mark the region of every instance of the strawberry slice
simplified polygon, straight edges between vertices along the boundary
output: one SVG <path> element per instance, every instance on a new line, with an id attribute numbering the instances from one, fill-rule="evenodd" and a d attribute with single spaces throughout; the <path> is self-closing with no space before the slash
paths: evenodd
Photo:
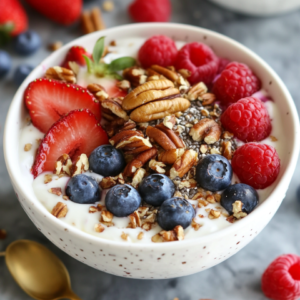
<path id="1" fill-rule="evenodd" d="M 79 46 L 72 46 L 68 52 L 64 61 L 62 64 L 62 67 L 70 69 L 69 64 L 70 60 L 71 62 L 75 62 L 81 66 L 85 66 L 86 64 L 85 60 L 83 57 L 83 55 L 85 55 L 91 58 L 91 54 L 86 51 L 83 47 Z"/>
<path id="2" fill-rule="evenodd" d="M 55 167 L 55 163 L 60 156 L 65 153 L 69 155 L 73 160 L 83 153 L 89 156 L 92 151 L 99 146 L 104 144 L 108 144 L 108 138 L 106 133 L 92 113 L 87 109 L 82 110 L 74 110 L 56 122 L 47 133 L 41 143 L 38 149 L 34 164 L 32 168 L 32 173 L 36 179 L 36 177 L 43 172 L 48 171 L 53 171 Z"/>
<path id="3" fill-rule="evenodd" d="M 109 78 L 101 78 L 97 80 L 97 83 L 104 87 L 110 98 L 124 97 L 128 94 L 126 92 L 122 90 L 117 87 L 118 80 Z"/>
<path id="4" fill-rule="evenodd" d="M 46 133 L 52 125 L 64 115 L 75 109 L 81 109 L 88 108 L 100 122 L 101 117 L 101 106 L 92 94 L 86 89 L 74 84 L 69 84 L 58 81 L 46 79 L 37 79 L 29 84 L 24 94 L 26 107 L 28 108 L 33 125 L 43 132 Z"/>

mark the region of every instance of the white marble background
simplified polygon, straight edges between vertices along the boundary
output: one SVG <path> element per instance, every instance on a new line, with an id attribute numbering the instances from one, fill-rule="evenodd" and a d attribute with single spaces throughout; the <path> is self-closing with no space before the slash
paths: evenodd
<path id="1" fill-rule="evenodd" d="M 66 265 L 70 273 L 74 291 L 85 300 L 122 300 L 126 299 L 137 300 L 173 300 L 176 296 L 181 300 L 197 300 L 203 298 L 210 298 L 216 300 L 265 300 L 260 288 L 260 279 L 264 270 L 271 261 L 283 253 L 293 253 L 300 254 L 300 241 L 299 237 L 300 219 L 300 205 L 297 201 L 296 190 L 299 185 L 299 177 L 300 173 L 299 164 L 284 202 L 271 222 L 255 240 L 233 257 L 211 269 L 188 277 L 166 280 L 145 281 L 121 278 L 100 272 L 88 267 L 68 256 L 53 245 L 35 228 L 18 203 L 9 180 L 4 163 L 2 144 L 5 117 L 16 88 L 11 82 L 12 71 L 7 79 L 0 81 L 0 228 L 5 228 L 9 234 L 6 240 L 0 242 L 0 251 L 4 250 L 9 243 L 17 239 L 23 238 L 35 240 L 44 244 L 57 254 Z M 300 10 L 283 16 L 261 19 L 234 14 L 204 0 L 173 0 L 173 12 L 172 21 L 200 26 L 214 30 L 229 36 L 241 42 L 256 52 L 271 65 L 283 80 L 289 89 L 296 103 L 297 109 L 300 109 L 299 67 L 300 63 Z M 13 57 L 14 65 L 25 62 L 35 65 L 49 54 L 45 46 L 52 41 L 59 40 L 67 42 L 79 36 L 79 30 L 76 26 L 68 28 L 63 28 L 46 20 L 29 9 L 30 13 L 30 27 L 38 32 L 42 37 L 44 47 L 39 50 L 34 56 L 27 58 Z M 29 300 L 30 298 L 19 288 L 10 275 L 4 263 L 4 259 L 0 257 L 0 300 Z M 117 8 L 111 13 L 105 13 L 104 18 L 108 27 L 131 22 L 126 12 L 126 6 L 131 0 L 114 0 Z M 86 7 L 93 6 L 101 1 L 87 2 Z M 12 52 L 8 46 L 7 51 Z"/>

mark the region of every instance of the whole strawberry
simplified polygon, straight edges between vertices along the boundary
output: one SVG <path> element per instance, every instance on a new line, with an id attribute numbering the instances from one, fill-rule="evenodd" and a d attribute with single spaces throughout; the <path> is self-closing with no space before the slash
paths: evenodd
<path id="1" fill-rule="evenodd" d="M 28 4 L 29 4 L 35 9 L 39 12 L 53 21 L 63 25 L 67 25 L 71 24 L 76 21 L 79 17 L 81 12 L 82 6 L 82 0 L 61 0 L 57 1 L 49 0 L 26 0 Z"/>
<path id="2" fill-rule="evenodd" d="M 300 296 L 300 257 L 296 255 L 290 254 L 286 254 L 288 255 L 283 255 L 274 260 L 268 267 L 264 273 L 262 277 L 262 289 L 266 297 L 267 297 L 273 300 L 297 300 Z"/>
<path id="3" fill-rule="evenodd" d="M 1 0 L 0 3 L 0 44 L 4 44 L 8 40 L 10 36 L 14 36 L 19 34 L 27 29 L 28 25 L 28 21 L 26 13 L 21 5 L 18 0 Z"/>

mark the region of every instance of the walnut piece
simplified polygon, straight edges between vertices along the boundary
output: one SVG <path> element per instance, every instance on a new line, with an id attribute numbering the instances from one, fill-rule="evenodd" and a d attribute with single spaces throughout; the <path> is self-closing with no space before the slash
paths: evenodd
<path id="1" fill-rule="evenodd" d="M 85 172 L 89 170 L 89 163 L 88 158 L 86 154 L 81 154 L 76 160 L 76 161 L 73 167 L 72 168 L 72 177 Z"/>
<path id="2" fill-rule="evenodd" d="M 71 175 L 72 163 L 72 162 L 68 154 L 62 154 L 64 155 L 60 156 L 55 164 L 55 167 L 54 174 L 59 175 Z"/>
<path id="3" fill-rule="evenodd" d="M 52 210 L 52 215 L 53 215 L 57 218 L 61 218 L 65 217 L 68 211 L 67 205 L 61 202 L 58 202 L 54 207 Z"/>

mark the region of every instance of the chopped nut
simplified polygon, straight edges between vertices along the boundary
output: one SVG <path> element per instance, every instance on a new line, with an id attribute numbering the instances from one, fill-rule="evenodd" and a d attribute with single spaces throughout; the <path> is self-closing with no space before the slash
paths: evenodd
<path id="1" fill-rule="evenodd" d="M 208 151 L 208 146 L 206 144 L 202 144 L 200 147 L 200 151 L 203 155 L 204 154 Z"/>
<path id="2" fill-rule="evenodd" d="M 199 199 L 198 201 L 198 205 L 199 209 L 201 207 L 206 207 L 209 203 L 209 202 L 203 199 Z"/>
<path id="3" fill-rule="evenodd" d="M 151 240 L 152 242 L 156 243 L 160 243 L 164 242 L 164 239 L 160 233 L 158 233 L 152 237 Z"/>
<path id="4" fill-rule="evenodd" d="M 163 168 L 167 166 L 164 163 L 156 161 L 155 159 L 151 159 L 149 163 L 149 167 L 153 170 L 157 172 L 158 173 L 163 174 L 167 171 Z"/>
<path id="5" fill-rule="evenodd" d="M 196 231 L 197 231 L 201 228 L 199 227 L 202 227 L 202 225 L 196 222 L 195 219 L 193 219 L 191 225 L 194 229 Z"/>
<path id="6" fill-rule="evenodd" d="M 200 214 L 198 214 L 199 219 L 200 218 L 204 218 L 204 215 Z"/>
<path id="7" fill-rule="evenodd" d="M 6 238 L 7 234 L 6 230 L 2 229 L 0 229 L 0 240 L 2 240 Z"/>
<path id="8" fill-rule="evenodd" d="M 45 77 L 49 79 L 52 79 L 61 81 L 69 83 L 76 83 L 76 78 L 74 73 L 72 70 L 58 66 L 56 66 L 49 68 L 46 72 Z"/>
<path id="9" fill-rule="evenodd" d="M 175 149 L 163 151 L 158 155 L 158 160 L 164 163 L 165 164 L 174 164 L 178 158 L 182 156 L 184 154 L 185 150 L 184 148 L 178 148 L 180 149 Z"/>
<path id="10" fill-rule="evenodd" d="M 89 213 L 94 213 L 99 211 L 97 207 L 93 206 L 90 206 L 89 211 Z"/>
<path id="11" fill-rule="evenodd" d="M 189 70 L 185 69 L 180 69 L 179 68 L 178 73 L 182 75 L 184 79 L 185 79 L 191 76 L 191 72 Z"/>
<path id="12" fill-rule="evenodd" d="M 136 170 L 134 174 L 132 179 L 132 183 L 131 183 L 134 188 L 137 188 L 139 184 L 142 180 L 144 177 L 146 173 L 146 170 L 142 168 L 140 168 Z"/>
<path id="13" fill-rule="evenodd" d="M 108 44 L 111 46 L 115 47 L 117 45 L 115 40 L 113 40 Z"/>
<path id="14" fill-rule="evenodd" d="M 106 0 L 108 1 L 104 1 L 103 5 L 103 9 L 107 12 L 111 12 L 114 8 L 114 3 L 112 1 Z"/>
<path id="15" fill-rule="evenodd" d="M 62 191 L 60 187 L 55 187 L 57 188 L 51 188 L 47 191 L 55 195 L 60 196 L 62 195 Z"/>
<path id="16" fill-rule="evenodd" d="M 174 228 L 174 231 L 176 235 L 178 240 L 180 241 L 184 239 L 184 230 L 182 226 L 178 225 Z"/>
<path id="17" fill-rule="evenodd" d="M 117 84 L 117 87 L 122 90 L 127 92 L 131 87 L 131 85 L 129 81 L 127 80 L 121 80 L 123 81 L 119 81 Z"/>
<path id="18" fill-rule="evenodd" d="M 140 227 L 143 229 L 147 231 L 151 230 L 152 226 L 152 224 L 150 223 L 142 223 L 144 224 Z"/>
<path id="19" fill-rule="evenodd" d="M 123 77 L 126 79 L 135 87 L 146 82 L 147 78 L 148 77 L 144 74 L 146 73 L 144 69 L 137 67 L 132 67 L 125 69 L 123 72 Z"/>
<path id="20" fill-rule="evenodd" d="M 143 207 L 139 207 L 137 211 L 138 211 L 140 218 L 144 217 L 148 211 L 149 209 L 149 207 L 145 207 L 141 206 Z"/>
<path id="21" fill-rule="evenodd" d="M 104 87 L 98 84 L 94 83 L 95 84 L 89 84 L 87 87 L 88 91 L 92 93 L 99 102 L 101 102 L 109 98 L 109 96 L 106 91 Z"/>
<path id="22" fill-rule="evenodd" d="M 216 202 L 220 203 L 221 198 L 221 194 L 214 194 L 214 199 L 215 197 Z"/>
<path id="23" fill-rule="evenodd" d="M 202 82 L 198 82 L 200 83 L 195 84 L 189 91 L 187 96 L 190 101 L 193 101 L 197 99 L 203 95 L 203 94 L 207 93 L 207 86 Z"/>
<path id="24" fill-rule="evenodd" d="M 232 147 L 231 141 L 223 141 L 222 146 L 223 148 L 222 155 L 229 160 L 231 160 L 233 153 L 232 155 L 232 150 L 231 145 Z"/>
<path id="25" fill-rule="evenodd" d="M 202 94 L 199 98 L 200 101 L 202 101 L 202 105 L 205 106 L 212 104 L 216 99 L 216 96 L 214 94 L 210 93 L 204 93 L 206 94 Z"/>
<path id="26" fill-rule="evenodd" d="M 229 218 L 229 214 L 225 212 L 222 212 L 222 215 L 227 218 L 228 216 Z"/>
<path id="27" fill-rule="evenodd" d="M 225 139 L 229 139 L 233 138 L 234 134 L 231 133 L 227 131 L 224 131 L 222 134 L 222 138 Z"/>
<path id="28" fill-rule="evenodd" d="M 182 197 L 182 193 L 180 191 L 176 191 L 173 196 L 174 197 Z"/>
<path id="29" fill-rule="evenodd" d="M 233 215 L 236 219 L 240 219 L 246 217 L 247 215 L 248 214 L 242 211 L 243 203 L 239 200 L 235 201 L 232 205 L 233 205 Z"/>
<path id="30" fill-rule="evenodd" d="M 202 198 L 203 200 L 205 196 L 203 192 L 197 192 L 192 199 L 192 200 L 196 200 Z"/>
<path id="31" fill-rule="evenodd" d="M 70 200 L 68 196 L 65 195 L 62 197 L 65 201 Z"/>
<path id="32" fill-rule="evenodd" d="M 48 45 L 48 49 L 51 51 L 55 51 L 61 48 L 63 44 L 61 41 L 56 41 Z"/>
<path id="33" fill-rule="evenodd" d="M 96 232 L 100 233 L 104 231 L 105 229 L 105 227 L 100 224 L 95 224 L 94 229 Z"/>
<path id="34" fill-rule="evenodd" d="M 114 177 L 107 177 L 103 178 L 99 185 L 103 189 L 108 189 L 118 184 L 124 184 L 125 182 L 125 181 L 121 172 L 118 176 Z"/>
<path id="35" fill-rule="evenodd" d="M 167 231 L 162 231 L 159 233 L 153 236 L 151 240 L 156 243 L 161 242 L 179 241 L 184 239 L 184 229 L 181 227 L 183 226 L 177 225 L 173 230 Z"/>
<path id="36" fill-rule="evenodd" d="M 211 154 L 221 154 L 220 150 L 217 148 L 213 147 L 210 151 Z"/>
<path id="37" fill-rule="evenodd" d="M 228 217 L 227 216 L 226 221 L 227 221 L 231 223 L 234 223 L 235 219 L 235 218 L 233 215 Z"/>
<path id="38" fill-rule="evenodd" d="M 54 174 L 59 175 L 63 174 L 64 175 L 71 175 L 72 162 L 68 154 L 62 154 L 64 155 L 60 156 L 55 164 L 55 167 Z"/>
<path id="39" fill-rule="evenodd" d="M 132 228 L 141 227 L 142 223 L 141 222 L 140 216 L 138 212 L 139 211 L 135 211 L 135 212 L 130 215 L 129 214 L 130 224 L 130 228 Z"/>
<path id="40" fill-rule="evenodd" d="M 138 240 L 142 240 L 144 236 L 144 233 L 142 232 L 140 232 L 137 237 Z"/>
<path id="41" fill-rule="evenodd" d="M 113 214 L 111 212 L 107 211 L 101 211 L 101 215 L 100 220 L 102 222 L 109 223 L 111 222 L 113 218 Z"/>
<path id="42" fill-rule="evenodd" d="M 189 188 L 193 188 L 197 186 L 197 184 L 196 180 L 192 179 L 188 179 L 190 180 L 182 180 L 179 185 L 179 187 L 178 185 L 179 189 L 186 188 L 184 187 Z"/>
<path id="43" fill-rule="evenodd" d="M 65 217 L 68 211 L 67 205 L 61 202 L 58 202 L 54 207 L 52 210 L 52 215 L 53 215 L 58 218 L 62 218 Z"/>
<path id="44" fill-rule="evenodd" d="M 25 143 L 24 150 L 25 152 L 26 150 L 26 152 L 31 150 L 32 146 L 32 144 L 31 143 L 27 143 L 26 145 Z"/>
<path id="45" fill-rule="evenodd" d="M 164 126 L 165 126 L 170 129 L 172 130 L 173 128 L 176 123 L 176 119 L 175 115 L 170 115 L 172 116 L 166 116 L 163 121 Z"/>
<path id="46" fill-rule="evenodd" d="M 220 217 L 221 213 L 222 212 L 218 211 L 211 209 L 208 216 L 210 220 L 211 219 L 216 219 Z"/>
<path id="47" fill-rule="evenodd" d="M 100 8 L 99 7 L 95 7 L 90 11 L 84 11 L 81 16 L 81 24 L 83 32 L 86 34 L 96 31 L 105 29 L 105 25 L 102 17 Z"/>
<path id="48" fill-rule="evenodd" d="M 46 174 L 44 177 L 44 183 L 46 184 L 52 181 L 52 174 Z"/>
<path id="49" fill-rule="evenodd" d="M 123 232 L 122 231 L 121 238 L 126 241 L 128 240 L 128 237 L 129 235 Z"/>
<path id="50" fill-rule="evenodd" d="M 214 195 L 209 195 L 206 197 L 206 201 L 210 203 L 216 203 Z"/>
<path id="51" fill-rule="evenodd" d="M 271 141 L 275 142 L 279 140 L 275 137 L 273 136 L 272 136 L 270 136 Z"/>
<path id="52" fill-rule="evenodd" d="M 201 115 L 204 116 L 208 117 L 210 114 L 208 110 L 206 109 L 202 109 L 201 111 Z"/>
<path id="53" fill-rule="evenodd" d="M 89 167 L 89 163 L 88 158 L 86 154 L 80 154 L 82 155 L 78 156 L 76 161 L 73 167 L 72 168 L 72 177 L 85 172 L 88 171 Z"/>

